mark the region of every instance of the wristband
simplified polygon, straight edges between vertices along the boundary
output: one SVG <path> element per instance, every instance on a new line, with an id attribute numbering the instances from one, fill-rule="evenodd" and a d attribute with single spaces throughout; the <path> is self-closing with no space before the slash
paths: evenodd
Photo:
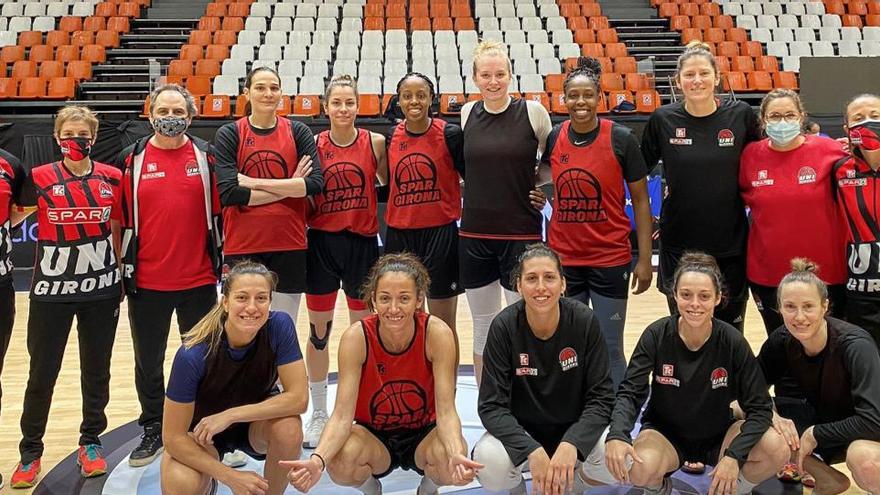
<path id="1" fill-rule="evenodd" d="M 324 459 L 320 454 L 316 453 L 312 453 L 309 458 L 313 457 L 317 457 L 320 460 L 322 464 L 321 471 L 323 472 L 326 468 L 326 463 Z"/>

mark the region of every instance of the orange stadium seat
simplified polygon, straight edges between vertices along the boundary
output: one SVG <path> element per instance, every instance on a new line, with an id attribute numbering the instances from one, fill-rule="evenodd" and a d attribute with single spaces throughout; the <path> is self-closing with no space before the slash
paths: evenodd
<path id="1" fill-rule="evenodd" d="M 186 88 L 195 96 L 204 96 L 210 94 L 212 87 L 211 82 L 211 78 L 206 76 L 197 76 L 193 75 L 186 78 Z"/>
<path id="2" fill-rule="evenodd" d="M 628 52 L 625 44 L 619 42 L 617 43 L 609 43 L 605 45 L 605 56 L 613 58 L 624 57 L 628 56 Z"/>
<path id="3" fill-rule="evenodd" d="M 545 90 L 550 93 L 562 92 L 565 75 L 563 74 L 548 74 L 545 78 Z"/>
<path id="4" fill-rule="evenodd" d="M 106 29 L 116 31 L 122 33 L 126 33 L 130 31 L 130 23 L 128 17 L 112 17 L 107 20 L 107 25 Z"/>
<path id="5" fill-rule="evenodd" d="M 431 15 L 427 4 L 421 5 L 415 4 L 411 4 L 409 10 L 409 16 L 412 18 L 423 17 L 427 18 Z"/>
<path id="6" fill-rule="evenodd" d="M 633 92 L 642 90 L 653 89 L 653 81 L 647 74 L 639 73 L 628 73 L 624 76 L 625 84 L 625 89 Z"/>
<path id="7" fill-rule="evenodd" d="M 396 3 L 394 4 L 389 4 L 386 8 L 385 14 L 386 18 L 397 17 L 406 17 L 406 5 L 402 3 Z"/>
<path id="8" fill-rule="evenodd" d="M 28 59 L 37 62 L 41 62 L 47 60 L 54 60 L 54 47 L 40 44 L 41 45 L 35 45 L 30 48 Z"/>
<path id="9" fill-rule="evenodd" d="M 568 110 L 565 104 L 565 95 L 561 92 L 552 94 L 550 99 L 551 105 L 551 110 L 553 114 L 560 115 L 568 115 Z"/>
<path id="10" fill-rule="evenodd" d="M 707 29 L 713 27 L 712 18 L 708 16 L 704 16 L 698 15 L 699 16 L 687 17 L 690 21 L 690 27 L 701 29 Z"/>
<path id="11" fill-rule="evenodd" d="M 80 53 L 82 47 L 75 45 L 63 45 L 56 48 L 55 59 L 63 62 L 67 62 L 78 61 L 81 57 Z"/>
<path id="12" fill-rule="evenodd" d="M 212 43 L 212 32 L 205 30 L 192 30 L 190 34 L 187 44 L 192 44 L 202 46 L 206 46 Z"/>
<path id="13" fill-rule="evenodd" d="M 222 60 L 214 59 L 204 59 L 196 61 L 193 74 L 200 76 L 207 76 L 212 78 L 220 74 L 221 70 L 221 64 Z"/>
<path id="14" fill-rule="evenodd" d="M 720 56 L 715 55 L 714 59 L 715 58 L 718 69 L 720 73 L 724 73 L 730 71 L 730 61 L 728 57 Z"/>
<path id="15" fill-rule="evenodd" d="M 102 2 L 95 5 L 94 15 L 100 17 L 112 17 L 117 15 L 117 5 L 113 3 L 109 2 Z"/>
<path id="16" fill-rule="evenodd" d="M 621 74 L 626 74 L 633 73 L 637 72 L 637 63 L 634 57 L 619 57 L 614 60 L 614 72 Z"/>
<path id="17" fill-rule="evenodd" d="M 716 54 L 721 56 L 728 57 L 735 57 L 740 55 L 740 46 L 738 43 L 730 41 L 724 41 L 717 44 L 716 49 Z"/>
<path id="18" fill-rule="evenodd" d="M 17 93 L 17 86 L 18 82 L 17 79 L 6 77 L 0 77 L 0 99 L 9 99 L 14 97 Z"/>
<path id="19" fill-rule="evenodd" d="M 593 3 L 587 4 L 581 4 L 581 11 L 582 15 L 589 18 L 602 16 L 601 9 L 601 5 Z"/>
<path id="20" fill-rule="evenodd" d="M 530 93 L 525 93 L 524 98 L 525 99 L 539 102 L 548 112 L 551 111 L 550 102 L 547 93 L 543 92 L 534 92 Z"/>
<path id="21" fill-rule="evenodd" d="M 244 19 L 241 17 L 224 17 L 220 25 L 220 29 L 225 30 L 238 32 L 244 29 Z"/>
<path id="22" fill-rule="evenodd" d="M 172 76 L 186 77 L 193 74 L 193 66 L 192 61 L 188 60 L 172 60 L 169 64 L 167 70 L 167 75 Z"/>
<path id="23" fill-rule="evenodd" d="M 90 44 L 94 44 L 95 40 L 95 31 L 75 31 L 70 37 L 70 44 L 72 45 L 81 47 Z"/>
<path id="24" fill-rule="evenodd" d="M 755 70 L 764 71 L 772 73 L 779 71 L 779 67 L 778 60 L 775 56 L 759 56 L 754 59 L 754 64 Z"/>
<path id="25" fill-rule="evenodd" d="M 106 48 L 117 48 L 120 44 L 120 36 L 118 31 L 112 30 L 102 30 L 97 32 L 95 39 L 95 44 L 103 46 Z"/>
<path id="26" fill-rule="evenodd" d="M 205 45 L 212 44 L 226 46 L 230 47 L 237 43 L 237 32 L 233 31 L 223 30 L 218 30 L 213 33 L 213 43 L 209 43 Z"/>
<path id="27" fill-rule="evenodd" d="M 455 25 L 453 19 L 449 17 L 435 17 L 432 21 L 432 27 L 433 31 L 446 31 L 453 30 Z"/>
<path id="28" fill-rule="evenodd" d="M 679 15 L 675 15 L 670 18 L 670 29 L 677 31 L 683 31 L 691 28 L 691 19 L 689 16 Z"/>
<path id="29" fill-rule="evenodd" d="M 199 60 L 203 58 L 203 51 L 201 46 L 195 45 L 183 45 L 180 50 L 179 59 L 182 60 L 187 60 L 194 61 Z"/>
<path id="30" fill-rule="evenodd" d="M 861 15 L 860 16 L 868 14 L 867 2 L 863 0 L 851 0 L 846 4 L 847 14 Z"/>
<path id="31" fill-rule="evenodd" d="M 609 111 L 615 108 L 619 105 L 624 101 L 629 101 L 627 102 L 633 103 L 633 97 L 632 93 L 626 90 L 617 90 L 608 92 L 607 107 Z M 631 111 L 623 111 L 619 113 L 633 113 L 635 110 Z"/>
<path id="32" fill-rule="evenodd" d="M 469 17 L 460 17 L 454 19 L 454 29 L 456 32 L 460 31 L 464 31 L 475 30 L 475 23 L 473 19 Z"/>
<path id="33" fill-rule="evenodd" d="M 722 75 L 722 80 L 724 91 L 738 91 L 743 92 L 748 90 L 748 84 L 745 75 L 741 72 L 730 71 Z"/>
<path id="34" fill-rule="evenodd" d="M 16 45 L 0 47 L 0 61 L 10 63 L 25 59 L 25 47 Z"/>
<path id="35" fill-rule="evenodd" d="M 65 73 L 64 67 L 64 63 L 56 60 L 49 60 L 41 63 L 38 71 L 38 75 L 48 80 L 55 77 L 64 77 Z"/>
<path id="36" fill-rule="evenodd" d="M 699 15 L 699 5 L 694 3 L 680 3 L 679 6 L 679 13 L 683 15 L 687 15 L 692 17 Z"/>
<path id="37" fill-rule="evenodd" d="M 708 2 L 700 5 L 700 13 L 704 15 L 715 16 L 721 15 L 721 9 L 719 4 L 712 2 Z"/>
<path id="38" fill-rule="evenodd" d="M 418 31 L 416 30 L 431 31 L 431 19 L 426 16 L 422 17 L 415 17 L 411 19 L 410 26 L 410 31 Z"/>
<path id="39" fill-rule="evenodd" d="M 363 117 L 377 117 L 380 113 L 380 103 L 379 96 L 374 94 L 365 95 L 363 94 L 358 97 L 358 111 L 357 115 Z"/>
<path id="40" fill-rule="evenodd" d="M 747 55 L 753 57 L 759 57 L 763 55 L 763 47 L 760 41 L 749 41 L 740 44 L 740 54 Z"/>
<path id="41" fill-rule="evenodd" d="M 21 99 L 37 99 L 46 96 L 46 88 L 47 82 L 44 78 L 38 77 L 25 77 L 20 80 L 17 97 Z"/>
<path id="42" fill-rule="evenodd" d="M 863 25 L 861 16 L 852 14 L 841 15 L 841 19 L 843 26 L 848 27 L 856 27 L 860 28 L 864 26 Z"/>
<path id="43" fill-rule="evenodd" d="M 46 98 L 55 99 L 70 99 L 74 98 L 76 89 L 76 82 L 73 78 L 65 77 L 54 77 L 49 80 Z"/>
<path id="44" fill-rule="evenodd" d="M 681 38 L 682 44 L 686 45 L 692 41 L 696 40 L 701 41 L 703 37 L 702 34 L 702 30 L 694 28 L 688 28 L 682 30 L 681 34 Z"/>
<path id="45" fill-rule="evenodd" d="M 248 105 L 247 96 L 245 95 L 238 95 L 235 101 L 235 105 L 233 111 L 233 116 L 237 118 L 243 117 L 247 114 L 246 110 Z"/>
<path id="46" fill-rule="evenodd" d="M 596 41 L 596 32 L 591 29 L 579 29 L 574 32 L 574 40 L 576 44 L 595 43 Z"/>
<path id="47" fill-rule="evenodd" d="M 733 18 L 728 15 L 721 15 L 713 17 L 713 26 L 717 28 L 728 29 L 735 27 L 735 23 Z"/>
<path id="48" fill-rule="evenodd" d="M 601 29 L 597 31 L 597 42 L 605 44 L 616 43 L 618 42 L 618 38 L 617 31 L 611 27 L 606 29 Z"/>
<path id="49" fill-rule="evenodd" d="M 43 44 L 43 33 L 40 31 L 23 31 L 18 34 L 18 40 L 17 44 L 24 47 L 29 48 L 33 46 Z"/>
<path id="50" fill-rule="evenodd" d="M 91 79 L 92 75 L 92 64 L 87 61 L 76 60 L 68 62 L 66 75 L 78 81 Z"/>
<path id="51" fill-rule="evenodd" d="M 620 74 L 610 73 L 604 73 L 600 75 L 600 86 L 603 91 L 607 91 L 622 90 L 624 87 L 624 83 L 623 78 Z"/>
<path id="52" fill-rule="evenodd" d="M 209 3 L 206 7 L 205 15 L 208 16 L 218 17 L 222 17 L 226 16 L 227 10 L 227 4 L 223 3 Z"/>
<path id="53" fill-rule="evenodd" d="M 46 44 L 50 46 L 55 46 L 66 45 L 70 44 L 70 34 L 66 31 L 49 31 L 46 35 Z"/>
<path id="54" fill-rule="evenodd" d="M 868 2 L 867 1 L 867 6 L 868 14 L 880 14 L 880 0 L 872 0 Z"/>
<path id="55" fill-rule="evenodd" d="M 668 18 L 679 14 L 679 9 L 677 4 L 672 2 L 666 2 L 659 5 L 658 10 L 658 14 L 660 17 L 664 17 Z"/>
<path id="56" fill-rule="evenodd" d="M 769 72 L 763 71 L 754 71 L 747 74 L 747 85 L 750 90 L 759 91 L 770 91 L 774 88 L 772 77 Z"/>
<path id="57" fill-rule="evenodd" d="M 583 56 L 596 58 L 605 56 L 605 50 L 603 45 L 599 43 L 587 43 L 582 45 L 581 52 Z"/>
<path id="58" fill-rule="evenodd" d="M 82 30 L 96 32 L 107 28 L 107 19 L 103 17 L 90 16 L 86 18 L 83 22 L 82 26 Z"/>
<path id="59" fill-rule="evenodd" d="M 582 13 L 580 5 L 574 4 L 564 4 L 560 6 L 560 15 L 568 19 L 569 18 L 582 16 Z"/>
<path id="60" fill-rule="evenodd" d="M 590 17 L 588 22 L 590 28 L 596 30 L 608 28 L 611 26 L 607 18 L 608 17 L 600 16 L 598 17 Z"/>
<path id="61" fill-rule="evenodd" d="M 659 93 L 655 90 L 651 89 L 644 89 L 636 92 L 635 101 L 637 113 L 651 113 L 660 106 L 661 102 Z"/>
<path id="62" fill-rule="evenodd" d="M 726 33 L 726 39 L 733 42 L 743 43 L 749 40 L 747 31 L 742 28 L 729 28 Z"/>
<path id="63" fill-rule="evenodd" d="M 870 26 L 880 26 L 880 14 L 868 14 L 865 18 L 865 25 Z"/>
<path id="64" fill-rule="evenodd" d="M 230 48 L 224 45 L 219 45 L 211 44 L 206 47 L 204 53 L 204 59 L 220 60 L 224 60 L 230 57 L 229 56 Z"/>
<path id="65" fill-rule="evenodd" d="M 95 63 L 102 62 L 106 62 L 106 51 L 104 47 L 96 44 L 92 44 L 83 47 L 80 56 L 81 59 Z"/>
<path id="66" fill-rule="evenodd" d="M 294 98 L 292 114 L 296 116 L 311 117 L 315 117 L 319 116 L 321 112 L 320 101 L 318 95 L 298 95 Z"/>
<path id="67" fill-rule="evenodd" d="M 459 115 L 461 108 L 466 101 L 464 94 L 459 93 L 457 94 L 442 94 L 440 97 L 440 112 L 444 115 Z"/>
<path id="68" fill-rule="evenodd" d="M 229 117 L 231 112 L 230 105 L 230 97 L 227 95 L 215 95 L 211 94 L 206 96 L 204 99 L 201 111 L 199 116 L 205 118 L 225 118 Z"/>
<path id="69" fill-rule="evenodd" d="M 453 3 L 451 7 L 451 16 L 454 18 L 471 18 L 471 13 L 469 4 L 461 3 Z"/>
<path id="70" fill-rule="evenodd" d="M 82 30 L 83 26 L 83 20 L 81 17 L 69 16 L 65 16 L 60 19 L 58 29 L 62 31 L 69 32 L 73 32 L 77 31 Z"/>
<path id="71" fill-rule="evenodd" d="M 246 3 L 239 2 L 237 3 L 232 3 L 228 4 L 227 11 L 227 16 L 234 17 L 240 17 L 245 18 L 249 16 L 250 10 L 250 5 Z"/>
<path id="72" fill-rule="evenodd" d="M 748 56 L 736 56 L 731 58 L 731 70 L 734 71 L 746 73 L 752 72 L 755 70 L 754 63 L 753 59 Z"/>
<path id="73" fill-rule="evenodd" d="M 567 26 L 569 30 L 573 31 L 590 27 L 590 26 L 586 18 L 582 16 L 575 17 L 571 17 L 567 19 Z"/>
<path id="74" fill-rule="evenodd" d="M 199 21 L 197 28 L 199 30 L 203 30 L 213 32 L 221 28 L 221 18 L 213 16 L 203 16 Z"/>
<path id="75" fill-rule="evenodd" d="M 21 60 L 13 63 L 10 75 L 11 77 L 20 79 L 28 77 L 37 77 L 37 63 L 29 60 Z"/>
<path id="76" fill-rule="evenodd" d="M 783 88 L 797 90 L 799 86 L 796 73 L 789 71 L 781 71 L 779 72 L 772 73 L 772 76 L 775 88 Z"/>
<path id="77" fill-rule="evenodd" d="M 404 17 L 388 17 L 385 24 L 386 30 L 407 30 L 407 19 Z"/>
<path id="78" fill-rule="evenodd" d="M 448 4 L 442 4 L 436 3 L 430 5 L 429 16 L 433 18 L 438 17 L 451 17 L 450 9 Z"/>
<path id="79" fill-rule="evenodd" d="M 364 22 L 364 30 L 373 30 L 384 31 L 385 27 L 384 18 L 380 17 L 367 17 Z"/>
<path id="80" fill-rule="evenodd" d="M 119 5 L 117 12 L 117 15 L 131 18 L 135 18 L 140 17 L 141 12 L 141 7 L 138 3 L 132 2 L 127 2 Z"/>
<path id="81" fill-rule="evenodd" d="M 726 40 L 726 35 L 724 30 L 720 28 L 711 28 L 703 30 L 702 40 L 707 42 L 718 43 L 722 42 Z"/>

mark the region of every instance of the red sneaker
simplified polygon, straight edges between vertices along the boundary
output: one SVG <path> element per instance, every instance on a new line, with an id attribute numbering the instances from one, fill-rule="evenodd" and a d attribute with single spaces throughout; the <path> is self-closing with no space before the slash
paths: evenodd
<path id="1" fill-rule="evenodd" d="M 36 484 L 36 480 L 41 470 L 41 463 L 39 458 L 27 464 L 18 463 L 10 482 L 10 486 L 17 489 L 30 488 Z"/>
<path id="2" fill-rule="evenodd" d="M 101 446 L 94 444 L 84 445 L 79 447 L 77 458 L 77 463 L 81 469 L 81 475 L 86 478 L 101 476 L 107 472 L 107 465 L 103 455 Z"/>

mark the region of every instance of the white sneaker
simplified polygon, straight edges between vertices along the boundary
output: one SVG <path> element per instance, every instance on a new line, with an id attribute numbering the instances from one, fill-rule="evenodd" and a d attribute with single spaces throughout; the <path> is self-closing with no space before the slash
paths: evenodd
<path id="1" fill-rule="evenodd" d="M 225 465 L 232 468 L 237 468 L 245 466 L 247 463 L 247 456 L 243 452 L 239 450 L 235 450 L 234 452 L 227 452 L 224 456 L 222 462 Z"/>
<path id="2" fill-rule="evenodd" d="M 317 447 L 323 430 L 329 419 L 327 412 L 323 410 L 315 410 L 306 426 L 303 436 L 303 447 L 309 449 L 313 449 Z"/>

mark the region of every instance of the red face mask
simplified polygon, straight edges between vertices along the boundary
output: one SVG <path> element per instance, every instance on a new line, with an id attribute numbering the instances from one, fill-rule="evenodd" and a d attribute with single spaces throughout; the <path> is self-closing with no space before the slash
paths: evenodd
<path id="1" fill-rule="evenodd" d="M 853 146 L 858 146 L 861 150 L 872 151 L 880 149 L 880 120 L 867 119 L 849 126 L 848 132 L 850 140 Z"/>
<path id="2" fill-rule="evenodd" d="M 83 137 L 72 137 L 68 138 L 60 139 L 59 142 L 62 155 L 67 158 L 74 161 L 81 161 L 90 155 L 91 148 L 90 139 Z"/>

